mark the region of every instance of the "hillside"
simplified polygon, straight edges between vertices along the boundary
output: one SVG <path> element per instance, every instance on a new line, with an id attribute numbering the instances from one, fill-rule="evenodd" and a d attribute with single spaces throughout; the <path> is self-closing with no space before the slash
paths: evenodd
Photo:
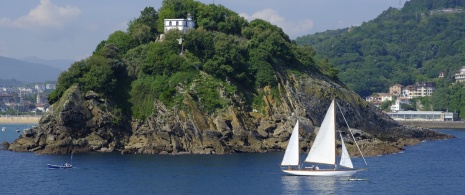
<path id="1" fill-rule="evenodd" d="M 318 58 L 328 57 L 330 62 L 340 70 L 339 77 L 348 87 L 363 97 L 368 96 L 375 92 L 387 92 L 389 86 L 398 83 L 404 85 L 409 85 L 423 81 L 433 81 L 441 71 L 445 71 L 445 82 L 450 82 L 453 78 L 455 73 L 464 65 L 465 55 L 464 39 L 465 23 L 464 0 L 440 0 L 436 1 L 424 0 L 412 0 L 406 2 L 402 9 L 390 8 L 371 21 L 366 22 L 359 26 L 313 34 L 297 38 L 296 42 L 300 45 L 310 44 L 316 50 Z"/>
<path id="2" fill-rule="evenodd" d="M 280 28 L 262 20 L 247 21 L 236 13 L 220 5 L 207 5 L 190 0 L 183 1 L 165 0 L 158 11 L 151 7 L 144 8 L 139 17 L 130 22 L 127 32 L 117 31 L 97 45 L 94 55 L 75 63 L 58 78 L 57 89 L 48 97 L 54 108 L 41 119 L 39 126 L 25 133 L 7 148 L 14 151 L 33 151 L 39 153 L 60 153 L 96 151 L 100 152 L 119 151 L 126 153 L 161 154 L 224 154 L 236 152 L 263 152 L 284 150 L 296 120 L 302 123 L 301 143 L 306 146 L 310 143 L 324 118 L 324 114 L 332 99 L 336 99 L 349 124 L 355 131 L 365 154 L 375 155 L 399 152 L 404 146 L 428 139 L 442 139 L 451 137 L 432 130 L 402 126 L 352 92 L 337 79 L 337 71 L 328 62 L 316 63 L 314 50 L 310 47 L 295 45 Z M 197 26 L 183 33 L 177 30 L 164 32 L 164 18 L 185 18 L 191 13 Z M 337 126 L 348 136 L 344 120 L 340 114 Z M 352 152 L 356 150 L 352 142 L 348 147 Z"/>
<path id="3" fill-rule="evenodd" d="M 75 60 L 61 59 L 57 59 L 51 60 L 43 59 L 36 57 L 29 57 L 21 59 L 23 61 L 30 62 L 28 63 L 42 64 L 56 68 L 61 69 L 59 70 L 63 71 L 67 70 L 74 61 Z"/>
<path id="4" fill-rule="evenodd" d="M 0 56 L 0 79 L 5 80 L 12 80 L 12 79 L 24 82 L 30 82 L 28 83 L 37 82 L 52 81 L 56 81 L 59 75 L 62 71 L 56 68 L 41 64 L 31 63 L 11 58 L 4 57 Z"/>

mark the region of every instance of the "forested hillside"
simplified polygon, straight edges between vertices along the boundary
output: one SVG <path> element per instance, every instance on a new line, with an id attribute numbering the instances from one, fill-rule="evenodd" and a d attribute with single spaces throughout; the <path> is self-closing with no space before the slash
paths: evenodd
<path id="1" fill-rule="evenodd" d="M 339 79 L 364 98 L 376 92 L 387 92 L 389 87 L 394 84 L 410 85 L 422 81 L 437 81 L 439 91 L 431 99 L 427 100 L 432 106 L 428 109 L 444 110 L 448 109 L 458 111 L 465 108 L 462 102 L 465 97 L 465 93 L 462 86 L 455 86 L 449 89 L 450 85 L 453 81 L 454 75 L 465 63 L 465 9 L 465 0 L 440 0 L 436 1 L 424 0 L 412 0 L 406 2 L 402 9 L 390 8 L 371 21 L 364 23 L 360 26 L 318 33 L 297 38 L 296 42 L 300 45 L 310 45 L 316 49 L 318 58 L 326 58 L 340 70 Z M 437 79 L 438 75 L 442 71 L 446 72 L 443 82 Z M 444 91 L 455 93 L 447 95 Z"/>
<path id="2" fill-rule="evenodd" d="M 153 99 L 158 100 L 169 107 L 182 106 L 182 102 L 186 93 L 199 101 L 200 107 L 209 114 L 226 107 L 226 101 L 215 91 L 219 88 L 224 88 L 224 95 L 240 94 L 245 97 L 244 101 L 254 104 L 255 109 L 260 109 L 261 98 L 253 99 L 261 92 L 256 89 L 268 86 L 276 92 L 278 82 L 274 67 L 278 66 L 288 66 L 292 69 L 304 68 L 320 72 L 313 60 L 314 51 L 309 47 L 292 44 L 289 38 L 280 28 L 262 20 L 255 20 L 250 23 L 236 13 L 220 5 L 207 5 L 190 0 L 186 1 L 176 1 L 164 0 L 162 6 L 158 11 L 151 7 L 144 8 L 139 17 L 131 21 L 126 32 L 116 31 L 98 45 L 93 55 L 86 59 L 75 63 L 59 77 L 57 88 L 48 98 L 51 103 L 56 102 L 62 95 L 64 91 L 77 82 L 84 91 L 92 90 L 116 102 L 121 111 L 135 118 L 143 120 L 153 113 Z M 186 18 L 190 12 L 199 27 L 184 34 L 179 31 L 171 31 L 166 33 L 163 40 L 157 40 L 163 32 L 163 18 Z M 196 90 L 183 89 L 190 84 L 196 79 Z M 183 38 L 182 46 L 178 45 L 178 38 Z"/>
<path id="3" fill-rule="evenodd" d="M 393 120 L 380 110 L 369 104 L 337 80 L 337 69 L 326 60 L 314 61 L 315 52 L 311 46 L 297 46 L 280 28 L 262 20 L 247 21 L 236 13 L 220 5 L 207 5 L 191 0 L 164 0 L 158 11 L 151 7 L 144 8 L 139 17 L 130 22 L 127 31 L 116 31 L 98 45 L 92 56 L 75 63 L 59 77 L 56 90 L 49 96 L 49 102 L 53 104 L 52 111 L 45 113 L 37 126 L 7 147 L 14 151 L 33 151 L 39 153 L 62 153 L 94 151 L 107 152 L 118 150 L 124 153 L 165 154 L 222 154 L 238 152 L 262 152 L 283 150 L 297 121 L 302 130 L 299 134 L 304 151 L 314 137 L 314 133 L 321 124 L 328 106 L 333 99 L 337 101 L 340 113 L 336 125 L 348 138 L 347 126 L 357 130 L 356 139 L 363 143 L 361 149 L 369 155 L 376 155 L 399 152 L 403 146 L 427 139 L 443 139 L 450 136 L 430 130 L 403 126 Z M 186 18 L 190 12 L 197 27 L 184 33 L 177 30 L 163 32 L 163 19 Z M 355 147 L 352 143 L 348 148 L 355 154 Z M 343 116 L 347 116 L 347 120 L 342 120 Z"/>

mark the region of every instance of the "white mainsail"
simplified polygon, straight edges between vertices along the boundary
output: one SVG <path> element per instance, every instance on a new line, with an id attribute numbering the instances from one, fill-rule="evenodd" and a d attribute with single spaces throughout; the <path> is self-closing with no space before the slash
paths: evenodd
<path id="1" fill-rule="evenodd" d="M 334 169 L 330 168 L 317 169 L 318 167 L 312 169 L 309 167 L 300 167 L 299 157 L 299 122 L 297 121 L 285 152 L 281 166 L 299 166 L 296 168 L 290 167 L 287 169 L 282 169 L 282 171 L 291 175 L 310 176 L 324 176 L 349 177 L 361 170 L 357 169 L 353 169 L 353 165 L 341 134 L 339 131 L 339 135 L 341 138 L 342 148 L 341 159 L 339 163 L 339 167 L 346 167 L 346 169 L 337 169 L 338 165 L 336 165 L 336 114 L 335 110 L 336 106 L 335 100 L 333 100 L 327 112 L 308 155 L 304 162 L 310 162 L 310 163 L 334 165 Z M 349 132 L 358 148 L 356 141 L 349 128 Z M 341 113 L 344 119 L 345 120 L 343 113 Z M 360 148 L 359 151 L 361 153 Z"/>
<path id="2" fill-rule="evenodd" d="M 281 165 L 284 166 L 295 166 L 299 165 L 299 122 L 297 121 L 292 133 L 282 161 Z"/>
<path id="3" fill-rule="evenodd" d="M 313 144 L 307 157 L 305 161 L 308 162 L 327 164 L 336 164 L 336 156 L 335 151 L 336 153 L 335 138 L 335 109 L 334 100 L 333 100 L 327 112 Z"/>
<path id="4" fill-rule="evenodd" d="M 341 142 L 342 146 L 341 155 L 340 166 L 341 166 L 345 167 L 350 168 L 352 169 L 353 167 L 352 160 L 351 162 L 350 156 L 345 146 L 342 135 L 340 133 Z"/>

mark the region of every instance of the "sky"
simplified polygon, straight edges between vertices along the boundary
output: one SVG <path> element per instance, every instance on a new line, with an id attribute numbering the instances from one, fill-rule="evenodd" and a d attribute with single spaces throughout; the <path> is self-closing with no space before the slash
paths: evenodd
<path id="1" fill-rule="evenodd" d="M 107 39 L 110 34 L 118 30 L 126 31 L 128 22 L 138 17 L 143 9 L 148 6 L 154 7 L 157 11 L 160 7 L 162 0 L 33 0 L 0 0 L 0 56 L 19 59 L 33 57 L 50 60 L 60 59 L 79 60 L 90 56 L 99 42 Z M 404 4 L 405 0 L 259 0 L 199 0 L 206 4 L 220 4 L 234 11 L 250 21 L 256 18 L 264 19 L 280 27 L 293 39 L 305 35 L 353 26 L 358 26 L 375 18 L 390 7 L 398 7 Z"/>

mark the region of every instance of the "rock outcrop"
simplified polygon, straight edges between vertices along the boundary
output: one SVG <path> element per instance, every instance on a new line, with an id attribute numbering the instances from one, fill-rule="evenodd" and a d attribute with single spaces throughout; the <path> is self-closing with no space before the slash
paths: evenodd
<path id="1" fill-rule="evenodd" d="M 336 83 L 321 74 L 308 72 L 297 75 L 282 71 L 277 73 L 279 82 L 279 96 L 273 95 L 269 88 L 262 89 L 263 108 L 257 109 L 252 108 L 237 94 L 225 98 L 230 102 L 228 107 L 213 114 L 205 114 L 197 105 L 197 100 L 185 94 L 182 109 L 177 106 L 168 109 L 162 102 L 154 100 L 155 113 L 144 121 L 114 117 L 111 103 L 92 92 L 83 93 L 77 84 L 70 88 L 65 94 L 41 120 L 39 126 L 24 133 L 15 141 L 8 146 L 12 151 L 32 151 L 38 153 L 68 153 L 72 151 L 79 152 L 103 152 L 120 151 L 124 153 L 159 154 L 217 154 L 278 151 L 285 149 L 292 129 L 298 119 L 301 124 L 301 142 L 302 150 L 308 150 L 329 105 L 334 97 L 338 104 L 338 127 L 349 138 L 345 118 L 365 155 L 389 154 L 399 152 L 404 146 L 417 143 L 422 140 L 451 138 L 452 137 L 429 129 L 402 126 L 349 90 L 341 84 Z M 347 145 L 350 153 L 356 154 L 356 146 L 350 140 Z"/>
<path id="2" fill-rule="evenodd" d="M 11 151 L 34 151 L 38 153 L 48 153 L 57 154 L 68 153 L 73 150 L 83 152 L 91 151 L 108 152 L 113 151 L 117 148 L 123 148 L 123 140 L 127 139 L 130 135 L 129 125 L 125 126 L 114 125 L 115 118 L 112 114 L 111 106 L 105 100 L 100 98 L 97 94 L 90 92 L 83 95 L 77 84 L 66 91 L 64 96 L 54 105 L 50 112 L 47 112 L 41 119 L 38 126 L 24 131 L 18 139 L 8 146 Z"/>

